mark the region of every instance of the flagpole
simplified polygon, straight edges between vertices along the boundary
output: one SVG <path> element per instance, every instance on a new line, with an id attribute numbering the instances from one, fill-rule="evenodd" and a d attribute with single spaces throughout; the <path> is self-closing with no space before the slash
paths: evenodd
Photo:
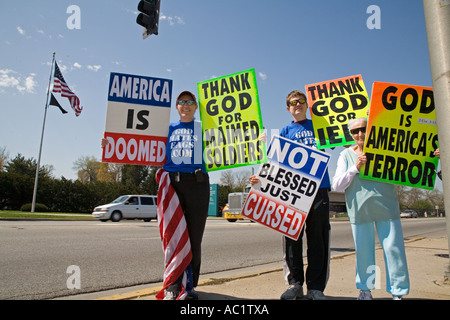
<path id="1" fill-rule="evenodd" d="M 52 79 L 55 60 L 55 52 L 53 52 L 53 56 L 52 60 L 51 71 L 49 79 L 49 83 L 47 91 L 47 95 L 45 108 L 44 115 L 42 130 L 40 143 L 39 154 L 37 164 L 33 194 L 32 202 L 31 211 L 33 214 L 35 212 L 35 208 L 37 191 L 39 174 L 41 156 L 43 140 L 44 133 L 46 120 L 50 90 Z"/>

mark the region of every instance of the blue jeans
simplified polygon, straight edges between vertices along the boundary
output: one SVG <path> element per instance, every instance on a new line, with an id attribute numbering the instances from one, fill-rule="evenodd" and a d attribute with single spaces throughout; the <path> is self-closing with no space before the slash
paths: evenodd
<path id="1" fill-rule="evenodd" d="M 380 221 L 362 224 L 351 224 L 352 231 L 355 244 L 356 258 L 356 285 L 359 290 L 369 290 L 374 289 L 374 284 L 376 268 L 375 255 L 375 225 L 377 230 L 378 238 L 383 248 L 386 272 L 386 290 L 389 294 L 402 296 L 409 294 L 409 276 L 405 251 L 403 235 L 400 219 L 394 220 Z"/>

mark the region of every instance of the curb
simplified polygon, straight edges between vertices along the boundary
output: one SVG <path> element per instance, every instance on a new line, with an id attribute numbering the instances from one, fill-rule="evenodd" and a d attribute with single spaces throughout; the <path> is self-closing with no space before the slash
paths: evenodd
<path id="1" fill-rule="evenodd" d="M 266 274 L 276 272 L 282 271 L 284 268 L 273 268 L 275 269 L 266 270 L 258 272 L 254 272 L 246 274 L 241 274 L 229 277 L 223 278 L 209 278 L 200 280 L 198 286 L 208 286 L 226 283 L 237 280 L 255 277 Z M 145 289 L 134 291 L 129 293 L 112 295 L 95 299 L 93 300 L 125 300 L 136 299 L 145 296 L 154 295 L 164 288 L 161 284 L 160 286 L 157 286 Z M 353 252 L 341 254 L 336 256 L 330 257 L 330 260 L 341 259 L 345 257 L 350 256 L 355 254 L 354 250 Z M 407 244 L 414 242 L 425 239 L 427 237 L 419 237 L 403 241 Z M 382 248 L 380 247 L 375 250 L 382 250 Z"/>

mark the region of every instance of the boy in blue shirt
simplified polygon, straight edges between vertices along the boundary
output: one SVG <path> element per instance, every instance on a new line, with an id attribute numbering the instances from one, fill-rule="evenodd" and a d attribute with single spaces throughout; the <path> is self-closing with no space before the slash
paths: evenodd
<path id="1" fill-rule="evenodd" d="M 303 285 L 305 278 L 303 264 L 303 246 L 302 239 L 303 233 L 306 228 L 307 252 L 307 256 L 308 264 L 306 274 L 307 298 L 313 300 L 321 300 L 326 299 L 323 293 L 328 279 L 329 269 L 329 241 L 330 237 L 329 204 L 328 192 L 330 189 L 330 181 L 327 169 L 322 181 L 305 223 L 305 227 L 297 241 L 284 237 L 283 241 L 284 261 L 284 275 L 289 287 L 282 295 L 280 299 L 297 299 L 303 297 Z M 297 90 L 290 92 L 286 99 L 287 109 L 295 120 L 281 130 L 280 136 L 302 143 L 310 147 L 317 148 L 312 121 L 306 118 L 308 107 L 306 95 L 300 91 Z"/>
<path id="2" fill-rule="evenodd" d="M 297 241 L 283 236 L 283 242 L 284 264 L 283 266 L 284 276 L 289 287 L 281 296 L 281 300 L 292 300 L 304 298 L 303 287 L 305 280 L 303 261 L 303 233 L 306 229 L 308 267 L 306 271 L 307 298 L 313 300 L 322 300 L 326 299 L 323 293 L 328 279 L 329 269 L 329 245 L 330 233 L 329 210 L 329 200 L 328 193 L 330 190 L 330 182 L 328 171 L 326 171 L 313 203 L 306 219 L 305 226 L 300 235 Z M 308 107 L 306 95 L 302 91 L 294 90 L 286 98 L 287 109 L 292 116 L 294 121 L 281 129 L 280 136 L 303 144 L 310 147 L 317 148 L 312 121 L 306 118 Z M 255 174 L 250 179 L 251 184 L 254 185 L 260 181 Z"/>

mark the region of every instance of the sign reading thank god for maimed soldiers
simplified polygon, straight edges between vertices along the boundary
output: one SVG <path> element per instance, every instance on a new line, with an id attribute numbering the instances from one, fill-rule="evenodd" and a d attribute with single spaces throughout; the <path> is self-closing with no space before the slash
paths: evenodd
<path id="1" fill-rule="evenodd" d="M 165 162 L 165 156 L 167 139 L 169 128 L 171 96 L 172 90 L 172 80 L 163 79 L 134 75 L 115 73 L 111 73 L 108 94 L 108 100 L 104 138 L 110 143 L 103 149 L 102 162 L 162 166 Z"/>
<path id="2" fill-rule="evenodd" d="M 308 85 L 305 86 L 315 134 L 317 147 L 320 149 L 353 144 L 354 140 L 349 133 L 347 125 L 348 120 L 365 116 L 369 105 L 369 99 L 361 75 L 347 77 Z"/>
<path id="3" fill-rule="evenodd" d="M 300 143 L 278 136 L 273 136 L 268 151 L 268 162 L 262 164 L 257 174 L 260 184 L 253 186 L 248 196 L 242 211 L 242 215 L 252 220 L 260 223 L 297 241 L 300 234 L 330 160 L 330 155 L 317 149 L 308 147 Z"/>
<path id="4" fill-rule="evenodd" d="M 207 171 L 212 171 L 262 163 L 266 158 L 265 143 L 259 140 L 263 128 L 254 69 L 197 83 L 199 102 L 199 108 L 204 140 L 204 159 Z"/>
<path id="5" fill-rule="evenodd" d="M 364 148 L 364 152 L 367 157 L 367 163 L 360 169 L 360 176 L 367 179 L 432 190 L 434 186 L 436 171 L 439 159 L 433 155 L 438 146 L 438 140 L 434 101 L 432 88 L 416 86 L 378 82 L 374 82 L 372 91 L 371 104 Z"/>

